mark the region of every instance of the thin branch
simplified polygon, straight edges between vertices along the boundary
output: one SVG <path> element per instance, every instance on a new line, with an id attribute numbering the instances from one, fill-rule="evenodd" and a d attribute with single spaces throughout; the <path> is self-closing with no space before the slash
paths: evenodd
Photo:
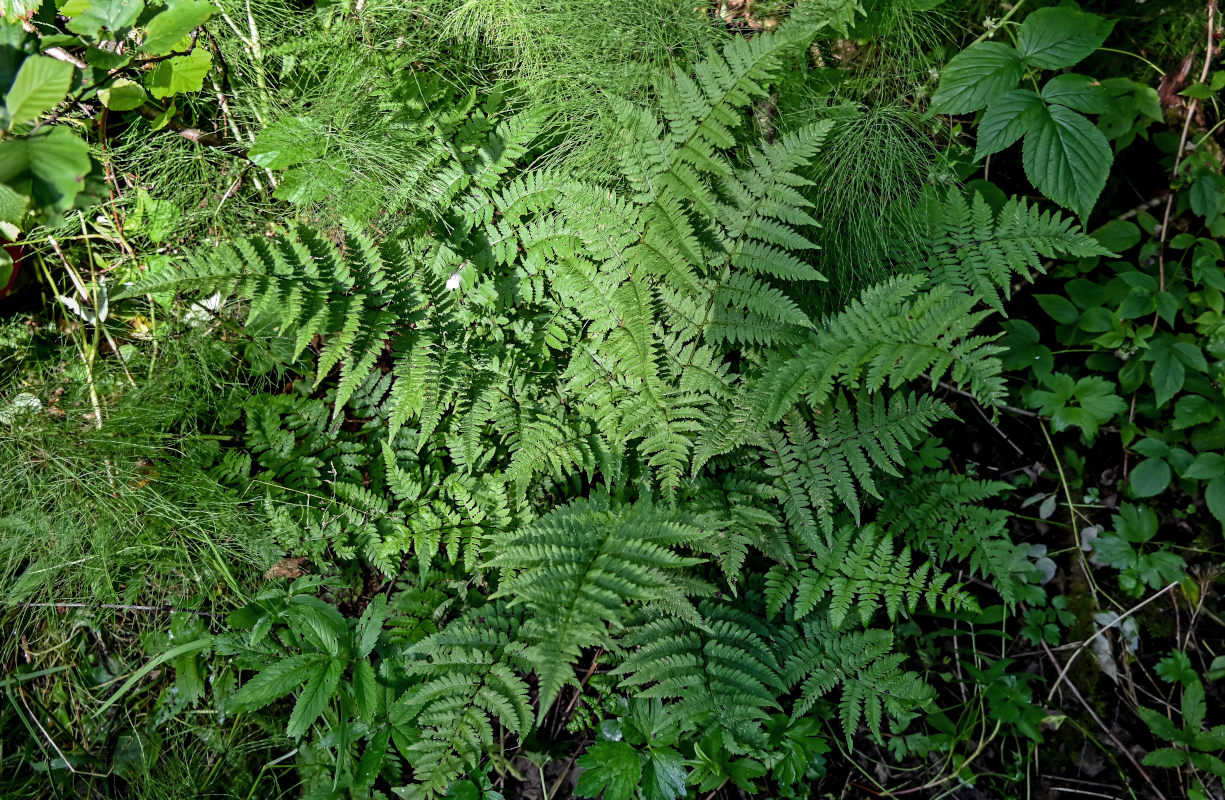
<path id="1" fill-rule="evenodd" d="M 1143 777 L 1159 800 L 1168 800 L 1156 785 L 1152 779 L 1142 767 L 1130 750 L 1123 745 L 1087 702 L 1074 683 L 1069 681 L 1068 685 L 1079 702 L 1093 720 L 1130 762 L 1139 774 Z M 1044 647 L 1047 651 L 1047 656 L 1053 664 L 1058 665 L 1058 661 L 1044 643 Z"/>
<path id="2" fill-rule="evenodd" d="M 1094 641 L 1112 627 L 1118 625 L 1121 621 L 1168 592 L 1179 584 L 1175 581 L 1137 605 L 1128 610 L 1101 628 L 1091 636 L 1082 642 L 1069 659 L 1052 685 L 1046 700 L 1049 704 L 1056 691 L 1065 678 L 1076 658 Z M 1069 686 L 1073 685 L 1069 681 Z"/>

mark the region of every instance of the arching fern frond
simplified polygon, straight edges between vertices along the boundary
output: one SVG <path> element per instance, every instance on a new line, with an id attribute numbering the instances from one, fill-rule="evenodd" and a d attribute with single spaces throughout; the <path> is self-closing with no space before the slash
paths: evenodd
<path id="1" fill-rule="evenodd" d="M 862 625 L 867 626 L 882 606 L 890 622 L 897 620 L 899 613 L 913 614 L 922 603 L 932 610 L 943 609 L 977 608 L 973 598 L 956 584 L 951 584 L 951 575 L 936 571 L 930 561 L 912 567 L 913 557 L 908 547 L 897 550 L 892 537 L 881 533 L 874 523 L 860 529 L 844 528 L 833 537 L 830 545 L 822 548 L 797 570 L 791 567 L 775 566 L 767 573 L 766 607 L 775 613 L 795 597 L 791 608 L 794 619 L 802 619 L 822 607 L 831 629 L 838 630 L 845 624 L 852 609 Z"/>
<path id="2" fill-rule="evenodd" d="M 780 669 L 769 643 L 769 629 L 752 615 L 724 604 L 702 603 L 703 627 L 680 619 L 663 619 L 645 624 L 626 639 L 627 657 L 616 673 L 624 675 L 623 686 L 632 687 L 637 697 L 674 700 L 677 714 L 690 727 L 703 726 L 721 731 L 724 744 L 733 753 L 751 754 L 761 751 L 767 740 L 761 724 L 778 705 L 777 698 L 781 692 Z"/>
<path id="3" fill-rule="evenodd" d="M 539 678 L 540 716 L 544 716 L 564 685 L 574 683 L 573 666 L 583 649 L 609 643 L 609 633 L 623 627 L 630 603 L 664 603 L 684 607 L 687 585 L 678 582 L 679 569 L 699 563 L 700 559 L 678 555 L 674 548 L 704 538 L 703 533 L 672 512 L 647 504 L 613 507 L 605 495 L 588 500 L 579 500 L 548 514 L 522 529 L 495 539 L 488 565 L 501 571 L 497 596 L 509 597 L 513 605 L 523 604 L 530 612 L 523 636 L 533 644 L 525 654 Z"/>
<path id="4" fill-rule="evenodd" d="M 424 676 L 425 680 L 400 697 L 390 709 L 390 721 L 394 729 L 414 730 L 413 736 L 396 739 L 413 771 L 417 792 L 428 799 L 444 795 L 452 781 L 477 767 L 485 749 L 495 742 L 495 723 L 513 734 L 526 735 L 533 723 L 528 686 L 517 673 L 522 646 L 516 642 L 517 627 L 505 608 L 496 605 L 475 610 L 409 648 L 405 654 L 409 673 Z"/>
<path id="5" fill-rule="evenodd" d="M 1011 282 L 1015 276 L 1030 281 L 1034 272 L 1045 273 L 1044 259 L 1059 257 L 1084 258 L 1111 254 L 1084 232 L 1076 221 L 1055 211 L 1045 211 L 1019 197 L 1009 198 L 997 215 L 981 194 L 976 193 L 970 203 L 960 191 L 954 189 L 942 200 L 929 191 L 924 194 L 921 212 L 916 218 L 924 227 L 918 240 L 901 242 L 892 258 L 899 265 L 923 265 L 935 283 L 946 283 L 974 296 L 1001 314 L 1005 313 L 1003 303 L 1011 294 Z"/>
<path id="6" fill-rule="evenodd" d="M 838 716 L 849 745 L 861 723 L 865 722 L 873 735 L 879 738 L 885 713 L 904 720 L 932 701 L 934 693 L 916 673 L 900 668 L 906 657 L 893 651 L 894 633 L 886 628 L 838 633 L 823 621 L 807 621 L 800 628 L 784 631 L 778 646 L 784 651 L 784 682 L 789 691 L 798 689 L 799 697 L 792 710 L 793 718 L 808 713 L 818 701 L 837 687 L 841 687 L 842 695 L 838 703 Z"/>

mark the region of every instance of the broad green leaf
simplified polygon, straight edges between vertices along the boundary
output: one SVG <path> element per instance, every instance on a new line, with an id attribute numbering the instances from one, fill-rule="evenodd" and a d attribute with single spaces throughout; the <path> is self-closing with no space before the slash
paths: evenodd
<path id="1" fill-rule="evenodd" d="M 81 35 L 97 39 L 103 29 L 115 34 L 123 32 L 134 24 L 144 8 L 143 0 L 71 0 L 60 10 L 63 15 L 71 17 L 67 25 L 68 30 Z"/>
<path id="2" fill-rule="evenodd" d="M 1063 105 L 1078 111 L 1096 114 L 1106 112 L 1110 106 L 1110 97 L 1108 92 L 1091 77 L 1072 73 L 1056 75 L 1043 86 L 1041 97 L 1048 102 Z"/>
<path id="3" fill-rule="evenodd" d="M 642 767 L 637 750 L 625 742 L 599 742 L 589 747 L 586 754 L 576 762 L 583 770 L 573 792 L 579 797 L 593 797 L 602 796 L 604 800 L 630 800 L 642 779 Z"/>
<path id="4" fill-rule="evenodd" d="M 29 196 L 35 209 L 54 213 L 68 210 L 83 186 L 84 178 L 91 168 L 88 146 L 69 129 L 62 126 L 48 126 L 28 137 L 11 137 L 0 141 L 0 183 L 6 184 L 17 193 Z"/>
<path id="5" fill-rule="evenodd" d="M 1101 193 L 1113 161 L 1113 154 L 1105 136 L 1082 115 L 1063 106 L 1051 104 L 1043 109 L 1026 135 L 1023 148 L 1023 163 L 1028 179 L 1049 198 L 1083 216 L 1087 216 Z"/>
<path id="6" fill-rule="evenodd" d="M 30 198 L 14 190 L 3 183 L 0 183 L 0 233 L 6 236 L 11 240 L 16 238 L 14 231 L 18 230 L 29 208 Z"/>
<path id="7" fill-rule="evenodd" d="M 357 627 L 357 654 L 359 658 L 365 658 L 373 649 L 376 644 L 384 622 L 388 614 L 385 595 L 379 594 L 369 603 L 360 618 Z"/>
<path id="8" fill-rule="evenodd" d="M 1209 510 L 1221 523 L 1225 525 L 1225 477 L 1217 477 L 1209 481 L 1204 490 L 1205 502 Z"/>
<path id="9" fill-rule="evenodd" d="M 1210 480 L 1214 478 L 1225 476 L 1225 455 L 1218 453 L 1211 452 L 1198 454 L 1183 474 L 1184 477 L 1201 480 Z"/>
<path id="10" fill-rule="evenodd" d="M 935 113 L 958 114 L 973 112 L 985 107 L 997 98 L 1016 87 L 1024 72 L 1024 63 L 1015 48 L 997 42 L 983 42 L 971 46 L 951 60 L 942 72 L 939 86 L 933 95 L 931 108 Z"/>
<path id="11" fill-rule="evenodd" d="M 369 662 L 363 658 L 354 662 L 353 669 L 353 686 L 355 703 L 359 717 L 370 721 L 377 711 L 377 683 L 373 669 Z"/>
<path id="12" fill-rule="evenodd" d="M 1026 63 L 1032 66 L 1048 69 L 1057 69 L 1074 66 L 1102 45 L 1113 27 L 1113 23 L 1095 15 L 1064 7 L 1038 9 L 1027 17 L 1021 27 L 1018 36 L 1017 46 Z"/>
<path id="13" fill-rule="evenodd" d="M 676 750 L 666 747 L 649 749 L 646 762 L 643 766 L 642 791 L 645 800 L 676 800 L 685 796 L 688 776 L 688 771 L 685 767 L 684 760 Z"/>
<path id="14" fill-rule="evenodd" d="M 1147 766 L 1164 767 L 1178 767 L 1185 764 L 1188 757 L 1185 752 L 1172 748 L 1167 747 L 1155 750 L 1144 756 L 1142 763 Z"/>
<path id="15" fill-rule="evenodd" d="M 288 721 L 286 735 L 296 739 L 302 737 L 321 714 L 335 693 L 343 670 L 342 663 L 334 658 L 321 663 L 317 663 L 306 685 L 300 694 Z"/>
<path id="16" fill-rule="evenodd" d="M 321 655 L 312 653 L 292 656 L 273 663 L 263 669 L 239 689 L 230 700 L 230 709 L 240 712 L 249 712 L 261 708 L 293 691 L 297 686 L 306 681 L 322 660 Z"/>
<path id="17" fill-rule="evenodd" d="M 1062 295 L 1046 294 L 1034 296 L 1040 306 L 1052 319 L 1061 324 L 1074 324 L 1079 320 L 1080 312 L 1072 302 Z"/>
<path id="18" fill-rule="evenodd" d="M 107 71 L 125 66 L 131 61 L 131 56 L 126 53 L 117 53 L 111 50 L 91 45 L 85 51 L 84 58 L 88 66 Z"/>
<path id="19" fill-rule="evenodd" d="M 1209 221 L 1222 211 L 1222 188 L 1217 175 L 1210 173 L 1204 173 L 1196 177 L 1191 186 L 1189 197 L 1192 210 Z"/>
<path id="20" fill-rule="evenodd" d="M 1138 244 L 1142 235 L 1139 227 L 1133 222 L 1122 220 L 1111 220 L 1092 233 L 1093 237 L 1104 247 L 1117 254 L 1122 253 Z"/>
<path id="21" fill-rule="evenodd" d="M 983 115 L 978 130 L 978 138 L 976 158 L 980 160 L 988 155 L 1001 151 L 1016 142 L 1029 128 L 1043 111 L 1043 102 L 1037 93 L 1027 89 L 1014 89 L 994 100 Z"/>
<path id="22" fill-rule="evenodd" d="M 146 38 L 140 50 L 153 55 L 162 55 L 173 51 L 176 44 L 193 30 L 201 25 L 219 10 L 206 0 L 171 0 L 164 10 L 156 15 L 148 24 Z"/>
<path id="23" fill-rule="evenodd" d="M 23 18 L 38 8 L 41 4 L 42 0 L 0 0 L 0 18 L 13 19 Z"/>
<path id="24" fill-rule="evenodd" d="M 16 124 L 31 122 L 44 113 L 51 110 L 63 100 L 71 84 L 73 72 L 73 65 L 45 56 L 36 56 L 25 59 L 5 99 L 9 128 Z"/>
<path id="25" fill-rule="evenodd" d="M 124 111 L 136 109 L 145 102 L 146 96 L 144 88 L 134 81 L 124 78 L 120 78 L 98 92 L 99 96 L 106 108 L 115 111 Z"/>
<path id="26" fill-rule="evenodd" d="M 1138 497 L 1149 497 L 1157 495 L 1167 488 L 1171 479 L 1171 471 L 1169 466 L 1164 460 L 1156 458 L 1148 458 L 1136 465 L 1130 473 L 1129 480 L 1133 494 Z"/>
<path id="27" fill-rule="evenodd" d="M 205 77 L 212 66 L 211 54 L 202 47 L 196 47 L 190 54 L 175 56 L 160 63 L 146 79 L 146 86 L 153 97 L 161 99 L 181 93 L 201 91 Z"/>
<path id="28" fill-rule="evenodd" d="M 1155 390 L 1157 407 L 1160 408 L 1182 389 L 1185 381 L 1186 370 L 1182 362 L 1175 358 L 1162 358 L 1153 362 L 1152 373 L 1152 380 Z"/>

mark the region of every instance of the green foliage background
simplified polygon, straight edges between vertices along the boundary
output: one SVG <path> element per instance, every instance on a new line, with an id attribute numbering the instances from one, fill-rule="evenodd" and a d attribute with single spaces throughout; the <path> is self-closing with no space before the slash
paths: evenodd
<path id="1" fill-rule="evenodd" d="M 1051 796 L 1071 788 L 1109 796 L 1218 798 L 1225 789 L 1220 585 L 1225 493 L 1223 362 L 1225 187 L 1219 143 L 1218 15 L 1214 5 L 896 0 L 702 3 L 510 2 L 20 0 L 0 5 L 0 233 L 7 243 L 0 277 L 0 619 L 4 620 L 0 794 L 17 797 L 684 798 L 872 796 Z"/>

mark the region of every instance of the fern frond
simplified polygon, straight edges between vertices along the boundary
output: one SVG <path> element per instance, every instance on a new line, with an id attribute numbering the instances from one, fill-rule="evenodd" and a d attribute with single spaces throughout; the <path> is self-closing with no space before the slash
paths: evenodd
<path id="1" fill-rule="evenodd" d="M 393 729 L 414 722 L 421 732 L 403 753 L 411 765 L 420 791 L 428 798 L 443 796 L 452 781 L 477 767 L 485 749 L 494 743 L 495 722 L 511 733 L 526 735 L 533 723 L 528 686 L 516 673 L 521 645 L 516 644 L 516 630 L 504 608 L 495 606 L 474 611 L 410 647 L 405 654 L 409 672 L 424 676 L 425 680 L 405 693 L 389 710 Z"/>
<path id="2" fill-rule="evenodd" d="M 703 726 L 721 731 L 724 744 L 732 753 L 751 754 L 760 752 L 767 742 L 761 723 L 778 704 L 776 699 L 781 692 L 780 669 L 768 641 L 768 630 L 756 617 L 724 604 L 703 603 L 700 608 L 705 624 L 702 628 L 680 619 L 661 619 L 643 625 L 625 640 L 628 656 L 615 672 L 623 676 L 623 686 L 632 687 L 637 697 L 673 699 L 678 717 L 689 727 Z"/>
<path id="3" fill-rule="evenodd" d="M 488 564 L 502 572 L 497 596 L 511 597 L 514 604 L 523 604 L 531 611 L 525 635 L 534 643 L 526 654 L 539 678 L 540 716 L 544 716 L 564 685 L 574 683 L 573 666 L 583 649 L 606 643 L 609 631 L 622 627 L 629 604 L 668 600 L 682 603 L 684 592 L 675 574 L 680 568 L 700 563 L 698 559 L 678 555 L 673 548 L 703 538 L 702 532 L 662 509 L 644 503 L 614 509 L 604 496 L 576 501 L 541 518 L 525 528 L 496 538 Z"/>
<path id="4" fill-rule="evenodd" d="M 909 548 L 896 549 L 892 536 L 880 533 L 874 523 L 860 529 L 845 528 L 832 537 L 832 542 L 814 554 L 807 566 L 796 574 L 791 568 L 773 566 L 767 576 L 767 606 L 773 611 L 780 609 L 794 596 L 793 616 L 801 620 L 819 607 L 826 607 L 828 623 L 835 630 L 841 628 L 853 609 L 862 625 L 868 626 L 876 612 L 883 607 L 889 621 L 895 621 L 900 613 L 913 614 L 922 602 L 931 610 L 978 608 L 972 597 L 951 581 L 950 574 L 937 572 L 929 561 L 912 568 L 912 554 Z"/>
<path id="5" fill-rule="evenodd" d="M 899 264 L 925 264 L 934 282 L 947 284 L 976 297 L 1001 314 L 1005 313 L 1003 301 L 1010 297 L 1013 276 L 1032 281 L 1033 272 L 1045 273 L 1044 259 L 1059 257 L 1084 258 L 1111 254 L 1086 233 L 1074 219 L 1052 211 L 1045 211 L 1019 197 L 1010 198 L 997 215 L 978 192 L 969 203 L 961 192 L 954 188 L 943 201 L 926 192 L 920 218 L 925 228 L 919 241 L 909 243 L 893 259 Z"/>
<path id="6" fill-rule="evenodd" d="M 792 710 L 793 718 L 808 713 L 819 699 L 840 686 L 843 693 L 838 704 L 839 719 L 849 745 L 861 723 L 865 722 L 873 735 L 879 739 L 885 714 L 904 719 L 931 702 L 935 694 L 916 673 L 903 670 L 904 655 L 892 652 L 895 634 L 886 628 L 838 633 L 823 621 L 809 621 L 793 632 L 788 632 L 780 644 L 787 652 L 784 661 L 784 684 L 789 691 L 798 688 L 799 697 Z"/>

